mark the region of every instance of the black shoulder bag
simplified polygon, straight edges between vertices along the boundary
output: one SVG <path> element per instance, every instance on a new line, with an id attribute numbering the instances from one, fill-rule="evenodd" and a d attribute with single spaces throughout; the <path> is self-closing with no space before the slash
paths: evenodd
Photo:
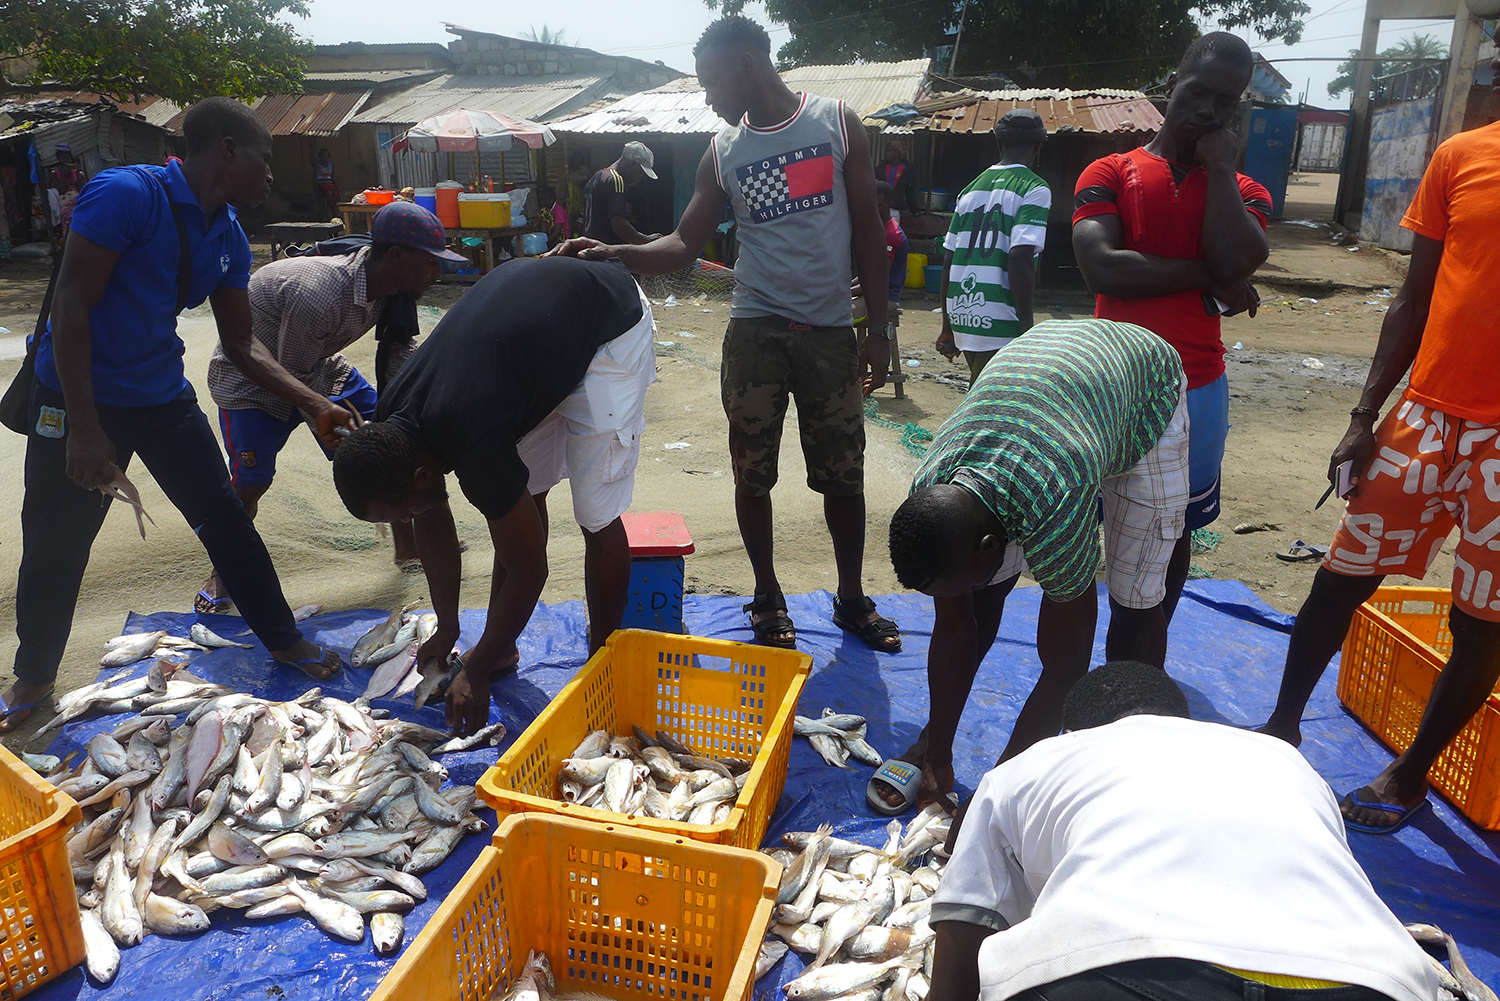
<path id="1" fill-rule="evenodd" d="M 52 271 L 33 334 L 28 340 L 26 355 L 21 368 L 0 400 L 0 425 L 18 434 L 27 435 L 31 395 L 35 377 L 35 363 L 40 338 L 46 329 L 62 262 L 62 253 L 55 254 Z M 167 197 L 178 237 L 180 252 L 177 277 L 178 293 L 175 315 L 180 314 L 188 299 L 192 276 L 192 261 L 185 221 L 179 205 L 171 199 L 164 183 L 157 179 Z"/>

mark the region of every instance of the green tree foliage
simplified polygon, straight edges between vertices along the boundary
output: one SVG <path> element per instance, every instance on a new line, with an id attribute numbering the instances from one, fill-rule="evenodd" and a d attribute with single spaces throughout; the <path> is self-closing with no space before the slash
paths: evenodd
<path id="1" fill-rule="evenodd" d="M 553 29 L 544 23 L 539 30 L 533 26 L 526 33 L 524 37 L 540 44 L 564 46 L 568 45 L 566 28 Z"/>
<path id="2" fill-rule="evenodd" d="M 307 16 L 305 0 L 0 0 L 0 88 L 0 92 L 42 84 L 84 88 L 126 100 L 154 94 L 185 105 L 214 94 L 248 99 L 271 93 L 300 92 L 305 56 L 311 45 L 299 37 L 284 15 Z"/>
<path id="3" fill-rule="evenodd" d="M 1380 61 L 1374 64 L 1372 80 L 1410 68 L 1409 60 L 1447 58 L 1448 49 L 1437 37 L 1424 33 L 1403 40 L 1398 44 L 1379 53 Z M 1353 90 L 1358 72 L 1358 64 L 1355 60 L 1361 55 L 1359 49 L 1350 49 L 1350 60 L 1340 64 L 1338 68 L 1339 74 L 1327 86 L 1328 95 L 1335 98 Z M 1441 77 L 1441 71 L 1434 65 L 1430 64 L 1421 68 L 1433 87 Z"/>
<path id="4" fill-rule="evenodd" d="M 1308 6 L 1300 0 L 969 0 L 955 75 L 1003 73 L 1020 83 L 1053 86 L 1134 86 L 1158 78 L 1175 66 L 1187 45 L 1200 34 L 1199 24 L 1227 28 L 1251 27 L 1267 39 L 1299 40 Z M 791 28 L 791 38 L 777 54 L 785 65 L 915 58 L 940 45 L 958 23 L 962 0 L 765 0 L 770 18 Z M 742 9 L 745 0 L 704 0 L 731 13 Z M 946 74 L 947 64 L 933 67 Z"/>

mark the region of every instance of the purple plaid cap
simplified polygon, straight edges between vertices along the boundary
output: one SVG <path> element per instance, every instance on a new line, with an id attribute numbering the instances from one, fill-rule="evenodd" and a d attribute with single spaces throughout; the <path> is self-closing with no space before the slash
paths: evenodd
<path id="1" fill-rule="evenodd" d="M 370 230 L 372 242 L 423 250 L 442 259 L 459 262 L 467 262 L 467 258 L 460 254 L 447 250 L 443 226 L 437 216 L 427 209 L 413 202 L 395 201 L 379 209 L 371 219 Z"/>

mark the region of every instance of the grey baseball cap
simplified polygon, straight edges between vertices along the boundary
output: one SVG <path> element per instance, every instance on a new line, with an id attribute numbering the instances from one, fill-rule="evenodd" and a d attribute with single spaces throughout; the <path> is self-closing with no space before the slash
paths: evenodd
<path id="1" fill-rule="evenodd" d="M 637 141 L 632 141 L 624 144 L 623 152 L 620 158 L 622 162 L 633 163 L 639 166 L 647 177 L 654 180 L 658 178 L 654 170 L 654 153 L 644 144 Z"/>

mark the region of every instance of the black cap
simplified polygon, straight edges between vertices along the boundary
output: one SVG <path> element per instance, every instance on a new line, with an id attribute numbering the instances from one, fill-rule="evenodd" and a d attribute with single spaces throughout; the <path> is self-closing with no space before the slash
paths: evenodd
<path id="1" fill-rule="evenodd" d="M 1005 114 L 993 130 L 998 139 L 1003 142 L 1039 143 L 1046 139 L 1047 135 L 1046 127 L 1040 115 L 1033 110 L 1024 108 L 1015 108 Z"/>

